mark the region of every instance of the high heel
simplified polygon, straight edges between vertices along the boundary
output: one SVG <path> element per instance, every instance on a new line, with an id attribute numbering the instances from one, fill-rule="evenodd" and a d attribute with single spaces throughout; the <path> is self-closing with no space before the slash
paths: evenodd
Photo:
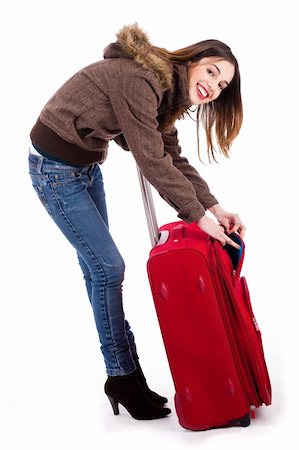
<path id="1" fill-rule="evenodd" d="M 114 400 L 111 396 L 107 395 L 108 398 L 111 404 L 113 409 L 114 415 L 119 415 L 119 406 L 118 402 Z"/>
<path id="2" fill-rule="evenodd" d="M 119 403 L 124 406 L 133 418 L 140 420 L 146 420 L 157 419 L 165 417 L 172 412 L 169 408 L 165 408 L 150 401 L 138 380 L 136 370 L 133 373 L 122 376 L 108 376 L 104 386 L 104 390 L 111 404 L 115 416 L 119 414 Z"/>

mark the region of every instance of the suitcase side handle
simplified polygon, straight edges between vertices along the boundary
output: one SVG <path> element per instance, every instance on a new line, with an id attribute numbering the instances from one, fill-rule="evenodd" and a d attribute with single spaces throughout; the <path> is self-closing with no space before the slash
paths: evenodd
<path id="1" fill-rule="evenodd" d="M 140 185 L 143 201 L 147 222 L 151 243 L 153 247 L 159 243 L 160 236 L 159 233 L 157 219 L 153 199 L 150 184 L 144 176 L 139 167 L 137 163 L 137 169 Z M 167 237 L 163 235 L 163 242 L 160 242 L 161 244 L 167 241 Z"/>

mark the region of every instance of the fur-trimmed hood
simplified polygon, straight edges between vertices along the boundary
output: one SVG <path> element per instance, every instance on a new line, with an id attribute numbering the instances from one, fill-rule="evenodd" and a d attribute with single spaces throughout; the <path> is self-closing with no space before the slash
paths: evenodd
<path id="1" fill-rule="evenodd" d="M 154 72 L 159 80 L 163 91 L 171 89 L 173 81 L 173 67 L 171 63 L 169 63 L 151 51 L 151 44 L 147 35 L 138 25 L 136 22 L 132 25 L 124 26 L 117 35 L 117 42 L 108 45 L 104 51 L 104 58 L 132 58 L 146 69 Z"/>

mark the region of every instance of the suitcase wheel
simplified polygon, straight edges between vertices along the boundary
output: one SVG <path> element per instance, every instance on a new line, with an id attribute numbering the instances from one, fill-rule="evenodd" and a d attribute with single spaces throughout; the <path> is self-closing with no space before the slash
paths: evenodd
<path id="1" fill-rule="evenodd" d="M 242 427 L 246 427 L 250 425 L 250 413 L 247 414 L 243 417 L 240 419 L 240 423 Z"/>

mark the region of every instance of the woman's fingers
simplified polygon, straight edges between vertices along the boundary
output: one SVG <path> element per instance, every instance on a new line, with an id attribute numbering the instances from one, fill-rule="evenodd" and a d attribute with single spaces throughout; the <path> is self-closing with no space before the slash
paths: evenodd
<path id="1" fill-rule="evenodd" d="M 240 245 L 235 242 L 230 238 L 228 237 L 230 236 L 224 235 L 222 241 L 221 240 L 223 247 L 227 244 L 228 244 L 239 250 L 240 249 Z"/>
<path id="2" fill-rule="evenodd" d="M 217 224 L 212 220 L 206 216 L 202 216 L 198 222 L 198 226 L 204 231 L 212 237 L 216 239 L 224 246 L 227 244 L 231 245 L 237 249 L 241 247 L 236 243 L 226 234 L 225 229 L 221 224 Z M 242 233 L 244 228 L 240 221 L 239 224 L 234 224 L 233 229 L 235 225 L 239 227 L 235 230 L 240 229 Z"/>
<path id="3" fill-rule="evenodd" d="M 228 239 L 226 242 L 226 244 L 228 244 L 239 250 L 240 249 L 240 245 L 233 241 L 234 240 Z"/>
<path id="4" fill-rule="evenodd" d="M 241 238 L 244 236 L 246 229 L 246 228 L 242 222 L 237 214 L 233 216 L 232 224 L 233 226 L 228 230 L 228 234 L 231 234 L 235 232 L 238 232 Z"/>
<path id="5" fill-rule="evenodd" d="M 244 224 L 242 224 L 238 230 L 238 234 L 239 233 L 241 238 L 243 238 L 245 234 L 246 230 L 246 228 Z"/>
<path id="6" fill-rule="evenodd" d="M 223 247 L 228 244 L 231 245 L 237 249 L 240 249 L 240 245 L 235 242 L 227 235 L 222 227 L 218 227 L 220 228 L 218 233 L 217 234 L 216 239 L 221 243 Z"/>

